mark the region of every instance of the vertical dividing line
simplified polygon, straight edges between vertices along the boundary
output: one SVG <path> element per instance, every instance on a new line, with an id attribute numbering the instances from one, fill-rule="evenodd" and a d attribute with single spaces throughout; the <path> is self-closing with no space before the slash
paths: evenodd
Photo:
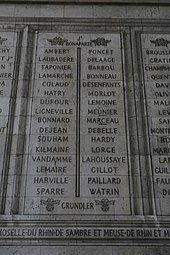
<path id="1" fill-rule="evenodd" d="M 132 63 L 133 81 L 133 88 L 134 94 L 135 112 L 135 121 L 137 129 L 136 131 L 137 135 L 138 145 L 138 149 L 139 159 L 138 157 L 139 163 L 139 169 L 140 183 L 141 197 L 142 195 L 141 202 L 136 201 L 135 197 L 134 199 L 134 194 L 136 195 L 138 192 L 138 190 L 136 190 L 136 185 L 133 184 L 133 189 L 134 207 L 134 214 L 137 215 L 143 215 L 144 213 L 143 189 L 142 191 L 143 184 L 142 181 L 142 177 L 141 168 L 142 170 L 141 163 L 140 153 L 139 138 L 139 129 L 138 125 L 137 108 L 137 99 L 136 95 L 135 80 L 134 76 L 135 72 L 135 66 L 133 54 L 133 45 L 132 41 L 133 41 L 132 35 L 132 31 L 130 27 L 130 36 L 131 54 Z M 132 172 L 133 176 L 135 175 Z M 139 200 L 139 199 L 140 198 L 136 199 Z"/>
<path id="2" fill-rule="evenodd" d="M 144 68 L 143 52 L 142 47 L 141 34 L 140 37 L 140 48 L 141 60 L 142 68 L 141 68 L 143 80 L 144 88 L 143 86 L 144 98 L 144 107 L 146 119 L 146 130 L 148 138 L 148 145 L 150 162 L 149 163 L 149 167 L 145 168 L 147 169 L 147 185 L 148 191 L 147 189 L 148 194 L 148 198 L 149 212 L 150 215 L 154 215 L 156 214 L 155 199 L 156 196 L 155 191 L 154 184 L 153 167 L 153 163 L 151 147 L 151 138 L 149 130 L 149 117 L 148 112 L 147 97 L 146 84 Z"/>
<path id="3" fill-rule="evenodd" d="M 80 197 L 80 113 L 81 95 L 81 48 L 77 48 L 77 85 L 76 102 L 76 179 L 76 188 L 75 195 L 76 197 Z"/>

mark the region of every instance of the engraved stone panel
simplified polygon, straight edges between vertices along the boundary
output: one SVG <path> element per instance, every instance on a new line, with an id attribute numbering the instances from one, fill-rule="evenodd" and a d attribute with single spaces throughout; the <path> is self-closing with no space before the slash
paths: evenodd
<path id="1" fill-rule="evenodd" d="M 130 196 L 130 179 L 128 165 L 128 152 L 127 148 L 128 138 L 126 121 L 127 117 L 125 105 L 123 54 L 121 34 L 117 33 L 107 34 L 38 32 L 37 36 L 36 49 L 34 61 L 34 75 L 30 108 L 28 118 L 29 124 L 26 132 L 28 141 L 26 148 L 27 161 L 26 166 L 27 170 L 26 178 L 24 214 L 78 214 L 117 214 L 122 215 L 131 213 Z"/>
<path id="2" fill-rule="evenodd" d="M 158 215 L 170 215 L 170 191 L 169 187 L 170 181 L 170 176 L 169 178 L 170 170 L 169 166 L 170 160 L 170 102 L 169 98 L 170 94 L 169 92 L 170 84 L 170 35 L 168 34 L 158 34 L 154 33 L 152 34 L 142 34 L 141 37 L 142 48 L 143 66 L 143 70 L 145 85 L 145 89 L 146 101 L 148 124 L 148 128 L 150 143 L 151 164 L 153 176 L 155 197 L 156 206 L 156 210 Z"/>
<path id="3" fill-rule="evenodd" d="M 15 32 L 0 31 L 0 166 L 1 196 L 3 197 L 6 190 L 6 180 L 5 182 L 6 175 L 6 171 L 8 171 L 8 165 L 9 159 L 8 159 L 10 152 L 10 145 L 9 145 L 11 133 L 12 132 L 11 128 L 13 116 L 12 117 L 11 107 L 13 106 L 15 98 L 14 97 L 15 90 L 14 86 L 15 82 L 15 70 L 17 65 L 15 57 L 17 38 L 17 33 Z"/>

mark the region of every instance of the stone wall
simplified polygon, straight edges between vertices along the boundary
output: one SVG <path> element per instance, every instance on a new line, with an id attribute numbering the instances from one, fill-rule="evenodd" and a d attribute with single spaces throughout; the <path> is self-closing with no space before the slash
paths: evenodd
<path id="1" fill-rule="evenodd" d="M 0 6 L 0 136 L 1 140 L 0 153 L 0 241 L 2 255 L 30 253 L 38 255 L 55 254 L 139 254 L 168 254 L 170 234 L 170 167 L 170 117 L 170 103 L 169 99 L 170 83 L 170 34 L 169 19 L 170 7 L 167 1 L 128 1 L 86 2 L 81 0 L 77 3 L 52 1 L 32 1 L 28 3 L 20 1 L 1 1 Z"/>

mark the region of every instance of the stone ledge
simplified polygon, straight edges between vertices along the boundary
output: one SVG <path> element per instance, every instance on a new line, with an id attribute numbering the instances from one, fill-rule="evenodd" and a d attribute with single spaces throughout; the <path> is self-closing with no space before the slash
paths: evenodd
<path id="1" fill-rule="evenodd" d="M 145 4 L 143 5 L 151 4 L 155 4 L 164 5 L 162 4 L 170 5 L 170 1 L 168 0 L 28 0 L 0 0 L 0 4 L 4 3 L 8 3 L 19 4 L 19 3 L 24 4 L 38 3 L 51 4 L 88 4 L 92 3 L 97 4 L 122 4 L 120 5 L 127 4 L 132 4 L 130 5 L 137 4 Z"/>

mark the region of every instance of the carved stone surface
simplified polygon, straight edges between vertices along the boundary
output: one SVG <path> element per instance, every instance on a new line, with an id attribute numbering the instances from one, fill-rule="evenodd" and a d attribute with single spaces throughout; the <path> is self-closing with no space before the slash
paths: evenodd
<path id="1" fill-rule="evenodd" d="M 21 4 L 0 5 L 0 148 L 0 244 L 2 255 L 15 254 L 80 254 L 136 254 L 169 254 L 168 248 L 170 236 L 170 145 L 170 103 L 169 98 L 170 72 L 170 47 L 169 6 L 157 5 L 129 5 L 127 10 L 126 5 L 63 5 Z"/>
<path id="2" fill-rule="evenodd" d="M 47 33 L 38 33 L 35 56 L 35 73 L 33 83 L 33 91 L 30 98 L 31 100 L 29 118 L 30 128 L 27 132 L 29 136 L 27 155 L 27 175 L 24 214 L 46 214 L 49 210 L 40 201 L 54 201 L 59 200 L 58 206 L 53 206 L 52 214 L 99 214 L 107 212 L 111 214 L 130 214 L 129 185 L 129 177 L 127 144 L 126 118 L 124 100 L 124 92 L 121 45 L 120 34 L 99 34 Z"/>

